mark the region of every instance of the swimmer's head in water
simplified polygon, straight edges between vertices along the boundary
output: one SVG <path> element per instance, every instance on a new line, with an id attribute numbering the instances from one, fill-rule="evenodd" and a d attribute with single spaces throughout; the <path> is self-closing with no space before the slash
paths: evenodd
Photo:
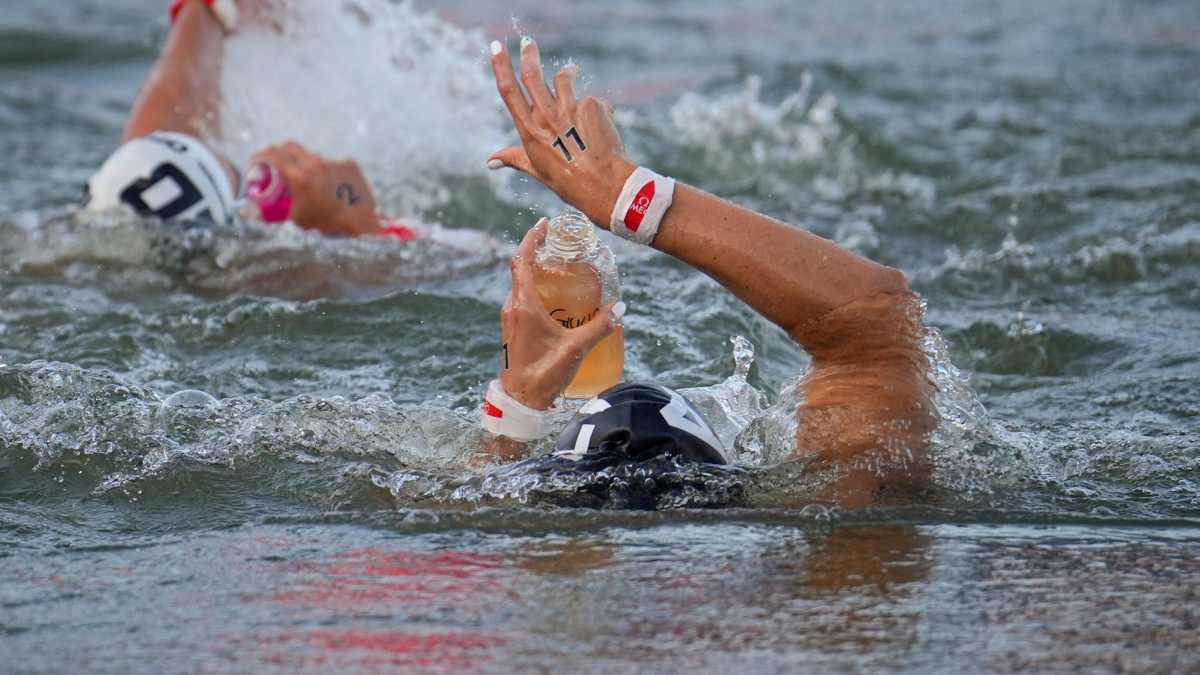
<path id="1" fill-rule="evenodd" d="M 234 194 L 228 177 L 221 163 L 209 148 L 197 139 L 178 133 L 159 132 L 127 142 L 116 151 L 87 184 L 87 209 L 99 211 L 115 209 L 123 205 L 142 215 L 182 221 L 210 220 L 217 223 L 227 223 L 233 213 Z"/>
<path id="2" fill-rule="evenodd" d="M 602 449 L 609 452 L 619 450 L 631 459 L 640 461 L 662 455 L 672 455 L 686 461 L 714 464 L 726 464 L 723 445 L 699 411 L 681 394 L 663 386 L 640 383 L 620 384 L 604 392 L 581 408 L 578 415 L 563 432 L 556 445 L 555 456 L 578 459 Z"/>

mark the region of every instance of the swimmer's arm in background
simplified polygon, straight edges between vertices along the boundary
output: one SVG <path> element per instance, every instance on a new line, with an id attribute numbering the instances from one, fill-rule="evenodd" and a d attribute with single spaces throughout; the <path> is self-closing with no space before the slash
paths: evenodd
<path id="1" fill-rule="evenodd" d="M 226 35 L 223 27 L 211 10 L 198 0 L 190 0 L 182 4 L 169 33 L 167 41 L 143 87 L 128 119 L 123 137 L 124 142 L 159 131 L 183 133 L 204 141 L 220 140 L 220 125 L 221 77 Z M 241 22 L 265 25 L 278 32 L 283 30 L 278 20 L 275 0 L 235 0 Z"/>
<path id="2" fill-rule="evenodd" d="M 546 236 L 547 222 L 544 218 L 525 235 L 511 263 L 512 289 L 501 311 L 501 327 L 504 355 L 499 377 L 502 388 L 511 397 L 528 408 L 544 411 L 550 409 L 576 375 L 585 356 L 598 344 L 615 330 L 625 307 L 619 303 L 602 306 L 597 318 L 576 329 L 566 329 L 546 313 L 534 281 L 534 259 L 537 248 Z M 505 437 L 493 437 L 485 449 L 488 453 L 507 459 L 524 456 L 525 444 Z"/>
<path id="3" fill-rule="evenodd" d="M 868 260 L 811 233 L 735 205 L 692 187 L 679 185 L 653 246 L 702 270 L 785 331 L 813 356 L 813 368 L 805 382 L 797 455 L 816 455 L 850 471 L 844 484 L 856 492 L 873 491 L 889 478 L 908 479 L 914 472 L 906 469 L 873 478 L 853 468 L 858 460 L 879 446 L 919 456 L 932 419 L 926 361 L 920 349 L 921 315 L 902 272 Z M 637 167 L 626 158 L 608 106 L 594 98 L 575 99 L 573 69 L 563 69 L 554 80 L 554 93 L 547 88 L 536 43 L 528 39 L 521 47 L 521 78 L 529 97 L 523 92 L 507 53 L 494 44 L 492 62 L 499 90 L 519 132 L 523 144 L 495 153 L 488 164 L 513 167 L 536 178 L 603 228 L 608 229 L 613 208 L 625 182 Z M 582 133 L 588 149 L 567 159 L 555 143 L 568 128 Z"/>
<path id="4" fill-rule="evenodd" d="M 225 36 L 222 26 L 203 3 L 194 1 L 184 4 L 169 35 L 168 40 L 142 88 L 125 127 L 123 142 L 161 131 L 184 133 L 207 142 L 220 138 L 220 84 Z M 236 175 L 232 166 L 226 165 L 232 180 Z"/>

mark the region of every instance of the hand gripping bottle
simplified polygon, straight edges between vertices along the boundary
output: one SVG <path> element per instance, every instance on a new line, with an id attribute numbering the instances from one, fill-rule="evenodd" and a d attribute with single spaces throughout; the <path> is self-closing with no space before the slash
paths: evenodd
<path id="1" fill-rule="evenodd" d="M 247 186 L 246 196 L 248 201 L 256 207 L 263 221 L 267 223 L 279 223 L 289 220 L 292 204 L 292 195 L 282 174 L 275 165 L 265 162 L 259 162 L 249 169 L 246 176 Z"/>
<path id="2" fill-rule="evenodd" d="M 601 307 L 621 299 L 618 271 L 612 251 L 598 240 L 593 224 L 579 212 L 570 211 L 554 217 L 549 224 L 545 240 L 537 251 L 534 268 L 534 282 L 546 309 L 552 318 L 568 329 L 578 328 L 596 317 Z M 590 398 L 619 383 L 624 369 L 624 346 L 623 327 L 618 326 L 615 332 L 603 340 L 585 358 L 576 377 L 565 390 L 565 397 L 576 399 Z"/>

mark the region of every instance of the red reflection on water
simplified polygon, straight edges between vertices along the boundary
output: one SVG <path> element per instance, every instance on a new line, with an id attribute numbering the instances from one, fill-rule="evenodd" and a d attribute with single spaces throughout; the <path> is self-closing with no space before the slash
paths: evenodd
<path id="1" fill-rule="evenodd" d="M 448 551 L 430 552 L 373 548 L 352 550 L 323 561 L 279 564 L 272 573 L 281 575 L 290 587 L 264 598 L 269 603 L 294 607 L 305 615 L 311 615 L 305 623 L 350 622 L 355 615 L 371 614 L 363 620 L 386 627 L 359 626 L 290 631 L 258 638 L 259 659 L 296 669 L 321 666 L 377 668 L 381 667 L 466 669 L 490 660 L 490 650 L 508 642 L 508 636 L 461 628 L 462 623 L 475 624 L 478 612 L 512 597 L 498 572 L 507 566 L 503 556 Z M 437 625 L 430 625 L 429 616 L 438 616 Z"/>
<path id="2" fill-rule="evenodd" d="M 287 634 L 259 641 L 265 646 L 303 644 L 319 651 L 313 654 L 302 655 L 291 652 L 273 655 L 269 660 L 282 665 L 295 666 L 353 665 L 364 666 L 428 667 L 435 666 L 458 669 L 469 668 L 489 659 L 483 657 L 477 652 L 504 644 L 506 640 L 499 636 L 465 632 L 434 634 L 399 631 L 343 630 L 315 630 L 304 633 Z"/>
<path id="3" fill-rule="evenodd" d="M 502 567 L 501 557 L 455 552 L 414 552 L 368 548 L 342 553 L 329 562 L 301 564 L 292 569 L 307 578 L 297 588 L 277 593 L 269 599 L 276 603 L 312 605 L 336 611 L 356 611 L 362 609 L 362 603 L 405 603 L 429 601 L 441 604 L 460 602 L 476 602 L 483 595 L 496 594 L 498 590 L 492 580 L 481 576 L 487 572 Z"/>

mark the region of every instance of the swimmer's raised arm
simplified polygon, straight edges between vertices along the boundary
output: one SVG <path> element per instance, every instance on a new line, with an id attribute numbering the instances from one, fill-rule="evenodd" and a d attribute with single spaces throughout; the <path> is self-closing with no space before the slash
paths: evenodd
<path id="1" fill-rule="evenodd" d="M 681 259 L 711 275 L 755 309 L 791 333 L 816 317 L 861 298 L 884 293 L 908 293 L 903 273 L 854 254 L 825 239 L 728 202 L 691 187 L 680 185 L 652 246 Z M 524 96 L 506 52 L 492 57 L 498 86 L 524 144 L 496 152 L 490 159 L 533 176 L 604 229 L 609 229 L 613 207 L 626 181 L 637 167 L 627 159 L 607 105 L 592 96 L 577 102 L 573 89 L 575 69 L 565 67 L 554 80 L 555 94 L 545 85 L 537 44 L 527 39 L 522 45 L 521 77 L 533 103 Z M 567 140 L 571 161 L 555 145 L 574 127 L 588 149 L 581 151 L 572 139 Z"/>
<path id="2" fill-rule="evenodd" d="M 125 127 L 123 142 L 159 131 L 171 131 L 188 134 L 199 139 L 219 138 L 219 117 L 220 81 L 225 35 L 218 18 L 199 1 L 191 1 L 182 5 L 160 56 L 143 86 Z"/>
<path id="3" fill-rule="evenodd" d="M 268 24 L 278 31 L 283 29 L 272 17 L 274 0 L 219 0 L 220 8 L 209 8 L 203 0 L 180 0 L 173 9 L 172 26 L 167 41 L 143 87 L 126 124 L 123 142 L 162 131 L 183 133 L 207 141 L 219 139 L 220 83 L 226 34 L 234 28 L 223 26 L 220 15 L 231 13 L 234 20 L 244 24 L 253 23 Z"/>
<path id="4" fill-rule="evenodd" d="M 813 356 L 813 368 L 806 380 L 797 453 L 831 460 L 847 470 L 847 480 L 868 492 L 878 486 L 874 471 L 861 470 L 853 461 L 873 448 L 903 457 L 889 477 L 910 477 L 922 471 L 905 458 L 919 451 L 933 423 L 926 361 L 920 347 L 923 332 L 919 308 L 902 272 L 868 260 L 811 233 L 735 205 L 692 187 L 679 184 L 651 245 L 702 270 L 789 334 Z M 577 100 L 574 90 L 575 69 L 565 68 L 555 77 L 553 93 L 546 84 L 537 45 L 531 40 L 522 40 L 520 83 L 503 45 L 493 43 L 492 64 L 499 89 L 523 144 L 498 151 L 489 160 L 490 168 L 515 167 L 540 181 L 602 228 L 609 229 L 615 206 L 636 166 L 626 158 L 608 106 L 594 97 Z M 874 458 L 862 464 L 887 465 L 895 457 Z"/>

